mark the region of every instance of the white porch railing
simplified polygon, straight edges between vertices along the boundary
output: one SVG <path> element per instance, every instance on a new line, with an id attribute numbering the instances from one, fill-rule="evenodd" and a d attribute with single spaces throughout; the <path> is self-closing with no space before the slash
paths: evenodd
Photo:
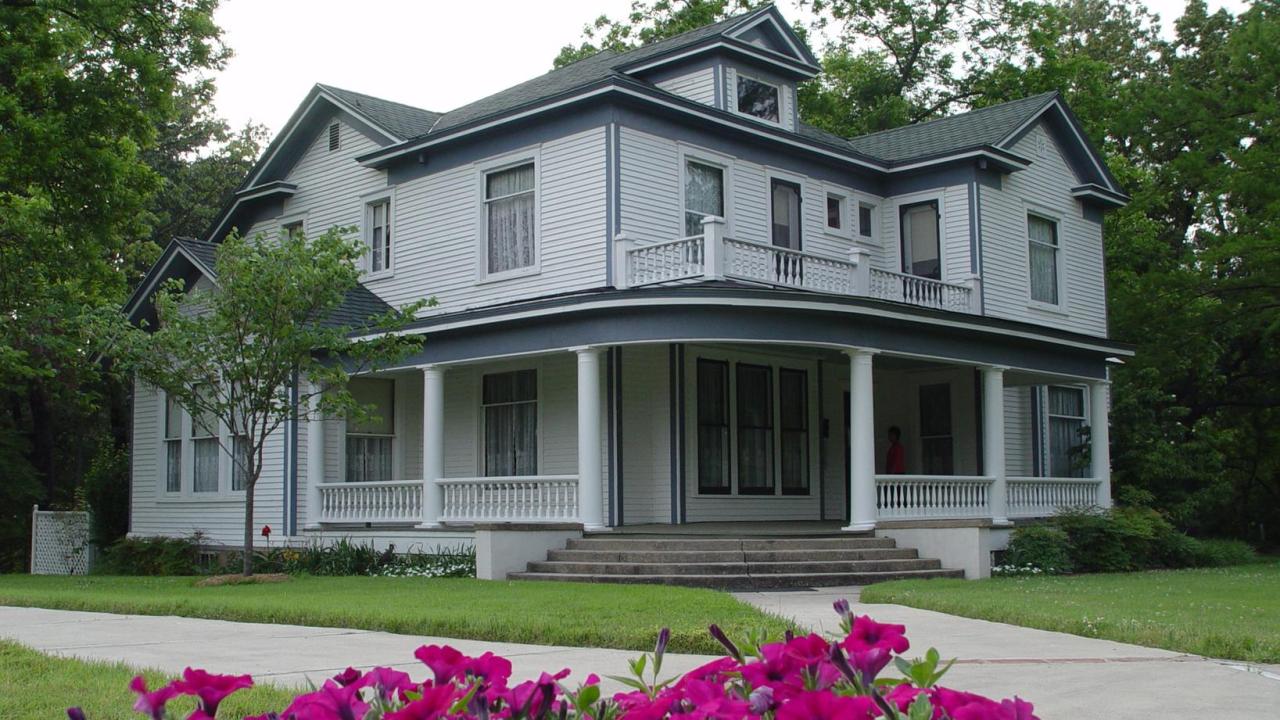
<path id="1" fill-rule="evenodd" d="M 1008 497 L 1008 513 L 1010 518 L 1047 517 L 1064 508 L 1084 508 L 1102 506 L 1099 494 L 1100 482 L 1093 478 L 1069 478 L 1011 477 L 1007 479 Z"/>
<path id="2" fill-rule="evenodd" d="M 831 294 L 868 297 L 943 310 L 976 314 L 980 312 L 980 286 L 975 278 L 962 283 L 946 282 L 870 267 L 870 253 L 862 249 L 855 249 L 848 260 L 726 237 L 724 219 L 708 218 L 704 222 L 705 234 L 640 245 L 620 234 L 615 241 L 616 284 L 620 289 L 700 278 L 710 280 L 728 279 Z"/>
<path id="3" fill-rule="evenodd" d="M 991 518 L 990 495 L 993 477 L 975 476 L 876 475 L 877 518 L 882 520 Z"/>
<path id="4" fill-rule="evenodd" d="M 408 481 L 333 483 L 319 485 L 319 523 L 418 523 L 422 521 L 423 482 L 419 480 Z"/>
<path id="5" fill-rule="evenodd" d="M 902 302 L 913 305 L 957 312 L 977 312 L 973 305 L 973 292 L 969 286 L 901 273 L 872 268 L 870 272 L 870 285 L 867 295 L 878 299 Z"/>
<path id="6" fill-rule="evenodd" d="M 443 513 L 440 519 L 445 522 L 517 521 L 524 522 L 558 522 L 579 520 L 577 475 L 550 476 L 449 478 L 438 481 L 443 493 Z"/>

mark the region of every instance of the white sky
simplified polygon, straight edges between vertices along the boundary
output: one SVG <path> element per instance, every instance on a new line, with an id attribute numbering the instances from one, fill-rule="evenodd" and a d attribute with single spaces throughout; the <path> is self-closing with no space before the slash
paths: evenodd
<path id="1" fill-rule="evenodd" d="M 562 45 L 579 41 L 582 27 L 602 13 L 616 18 L 626 14 L 631 0 L 487 0 L 483 2 L 462 0 L 224 0 L 215 17 L 235 55 L 217 77 L 216 108 L 237 129 L 249 120 L 267 125 L 273 133 L 280 129 L 314 83 L 320 82 L 437 111 L 446 111 L 546 72 Z M 1167 31 L 1170 21 L 1183 11 L 1183 0 L 1146 0 L 1148 6 L 1160 13 Z M 1209 0 L 1212 10 L 1224 5 L 1238 13 L 1246 0 Z M 778 4 L 789 20 L 799 17 L 792 0 L 783 0 Z"/>

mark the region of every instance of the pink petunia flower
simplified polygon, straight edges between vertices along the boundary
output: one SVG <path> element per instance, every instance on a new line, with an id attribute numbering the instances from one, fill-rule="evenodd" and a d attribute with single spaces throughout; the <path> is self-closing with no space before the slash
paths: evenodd
<path id="1" fill-rule="evenodd" d="M 878 623 L 865 615 L 854 618 L 849 636 L 840 644 L 849 652 L 860 652 L 880 648 L 899 654 L 906 652 L 911 645 L 905 635 L 905 625 Z"/>
<path id="2" fill-rule="evenodd" d="M 358 680 L 355 684 L 357 688 L 370 687 L 385 701 L 394 697 L 403 700 L 405 691 L 416 690 L 419 686 L 415 684 L 407 673 L 386 667 L 375 667 Z"/>
<path id="3" fill-rule="evenodd" d="M 776 720 L 873 720 L 879 713 L 873 700 L 866 696 L 839 696 L 829 691 L 823 690 L 802 693 L 781 704 L 775 715 Z"/>
<path id="4" fill-rule="evenodd" d="M 449 646 L 426 645 L 419 648 L 415 651 L 414 656 L 432 671 L 437 685 L 442 685 L 448 683 L 464 672 L 468 658 L 459 651 Z"/>
<path id="5" fill-rule="evenodd" d="M 165 712 L 165 706 L 167 702 L 180 694 L 171 683 L 154 691 L 148 690 L 144 677 L 140 675 L 134 677 L 129 684 L 129 689 L 139 696 L 132 709 L 137 712 L 148 716 L 153 720 L 163 720 Z"/>
<path id="6" fill-rule="evenodd" d="M 219 705 L 228 696 L 240 690 L 252 687 L 254 683 L 250 675 L 224 675 L 212 674 L 202 669 L 194 669 L 189 667 L 184 670 L 182 679 L 173 683 L 175 690 L 180 694 L 197 696 L 199 703 L 199 707 L 210 716 L 215 716 Z"/>
<path id="7" fill-rule="evenodd" d="M 435 720 L 445 717 L 456 700 L 457 689 L 450 685 L 425 688 L 421 698 L 410 702 L 400 709 L 386 714 L 383 720 Z"/>
<path id="8" fill-rule="evenodd" d="M 354 685 L 344 687 L 329 679 L 319 690 L 296 697 L 290 705 L 281 713 L 281 717 L 291 720 L 361 720 L 368 711 L 369 705 L 360 698 L 360 689 Z"/>

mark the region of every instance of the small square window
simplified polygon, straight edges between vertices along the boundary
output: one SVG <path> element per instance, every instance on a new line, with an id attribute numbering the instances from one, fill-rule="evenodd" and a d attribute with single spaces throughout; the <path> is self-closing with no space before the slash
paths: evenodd
<path id="1" fill-rule="evenodd" d="M 844 205 L 845 201 L 842 197 L 830 194 L 827 196 L 826 207 L 827 218 L 826 220 L 827 228 L 835 230 L 841 230 L 843 226 Z"/>
<path id="2" fill-rule="evenodd" d="M 301 238 L 303 234 L 303 221 L 296 221 L 284 225 L 282 229 L 287 238 L 291 240 L 295 240 Z"/>
<path id="3" fill-rule="evenodd" d="M 873 214 L 874 206 L 866 204 L 859 204 L 858 227 L 859 236 L 869 239 L 873 238 Z"/>
<path id="4" fill-rule="evenodd" d="M 737 108 L 740 113 L 755 117 L 775 123 L 779 122 L 780 113 L 779 108 L 779 87 L 749 77 L 739 76 L 737 86 Z"/>

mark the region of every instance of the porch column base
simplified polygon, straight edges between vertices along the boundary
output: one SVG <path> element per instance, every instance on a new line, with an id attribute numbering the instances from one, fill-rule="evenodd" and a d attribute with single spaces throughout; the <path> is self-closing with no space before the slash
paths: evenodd
<path id="1" fill-rule="evenodd" d="M 876 525 L 873 521 L 869 523 L 855 523 L 841 528 L 841 532 L 868 532 L 876 530 Z"/>
<path id="2" fill-rule="evenodd" d="M 437 530 L 445 528 L 441 523 L 428 523 L 424 522 L 413 526 L 416 529 Z"/>

